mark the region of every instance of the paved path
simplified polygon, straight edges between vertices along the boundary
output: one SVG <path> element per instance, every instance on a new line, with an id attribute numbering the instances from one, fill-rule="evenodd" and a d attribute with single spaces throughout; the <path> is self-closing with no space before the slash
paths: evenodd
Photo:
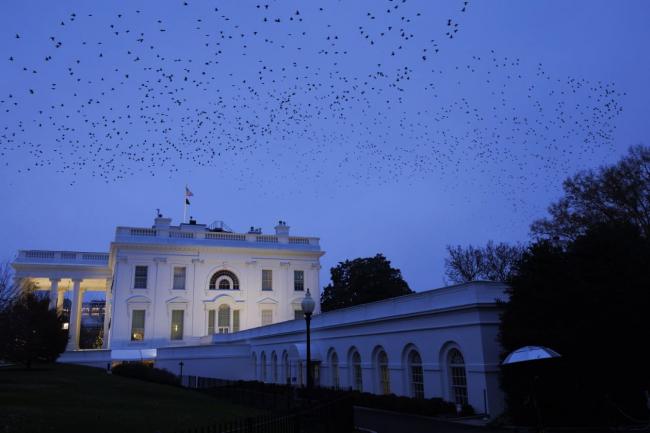
<path id="1" fill-rule="evenodd" d="M 354 417 L 356 427 L 380 433 L 483 433 L 503 433 L 507 430 L 496 430 L 475 426 L 439 420 L 433 418 L 414 415 L 408 415 L 394 412 L 384 411 L 355 407 Z"/>

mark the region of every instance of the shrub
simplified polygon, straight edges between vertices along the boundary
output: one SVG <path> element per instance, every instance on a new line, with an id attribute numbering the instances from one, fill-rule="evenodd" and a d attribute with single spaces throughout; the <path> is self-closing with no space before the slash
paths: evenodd
<path id="1" fill-rule="evenodd" d="M 126 363 L 122 363 L 112 368 L 113 374 L 119 375 L 125 377 L 133 378 L 162 384 L 173 385 L 179 385 L 179 378 L 167 370 L 155 368 L 140 362 L 128 362 Z"/>

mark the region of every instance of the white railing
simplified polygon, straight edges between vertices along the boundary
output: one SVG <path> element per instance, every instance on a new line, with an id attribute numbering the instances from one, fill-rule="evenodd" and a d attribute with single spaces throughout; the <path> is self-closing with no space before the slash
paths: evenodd
<path id="1" fill-rule="evenodd" d="M 243 234 L 229 233 L 219 232 L 205 232 L 205 239 L 223 240 L 236 241 L 245 241 L 247 237 Z"/>
<path id="2" fill-rule="evenodd" d="M 278 243 L 278 237 L 273 235 L 257 235 L 256 238 L 256 242 L 261 243 Z"/>
<path id="3" fill-rule="evenodd" d="M 142 228 L 131 228 L 130 231 L 130 235 L 133 236 L 146 236 L 155 237 L 156 235 L 156 230 L 154 229 Z"/>
<path id="4" fill-rule="evenodd" d="M 277 235 L 253 233 L 238 233 L 201 230 L 181 230 L 179 227 L 173 226 L 171 227 L 144 228 L 130 227 L 118 227 L 116 231 L 116 241 L 135 242 L 150 242 L 149 239 L 154 238 L 163 238 L 174 239 L 178 241 L 187 240 L 192 240 L 199 243 L 219 241 L 225 241 L 241 243 L 274 244 L 290 245 L 296 248 L 301 248 L 318 249 L 319 245 L 319 238 L 312 237 Z M 139 240 L 133 238 L 143 238 L 141 237 L 150 238 Z"/>
<path id="5" fill-rule="evenodd" d="M 23 250 L 19 252 L 17 260 L 19 262 L 27 262 L 38 263 L 44 261 L 48 262 L 75 263 L 80 263 L 95 264 L 99 263 L 103 264 L 107 264 L 109 259 L 109 253 L 80 252 L 66 251 L 29 250 Z"/>
<path id="6" fill-rule="evenodd" d="M 169 237 L 172 238 L 194 239 L 194 233 L 192 232 L 172 231 L 169 232 Z"/>

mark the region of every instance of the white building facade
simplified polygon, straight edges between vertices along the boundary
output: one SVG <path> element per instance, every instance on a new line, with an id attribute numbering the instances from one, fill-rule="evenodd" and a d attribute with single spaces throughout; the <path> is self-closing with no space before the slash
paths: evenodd
<path id="1" fill-rule="evenodd" d="M 151 227 L 118 227 L 108 253 L 33 250 L 21 251 L 13 264 L 17 279 L 31 279 L 40 290 L 48 290 L 52 308 L 61 308 L 65 291 L 70 291 L 71 302 L 68 349 L 58 361 L 102 367 L 125 360 L 147 360 L 178 374 L 182 363 L 184 376 L 252 380 L 299 385 L 306 384 L 305 322 L 299 306 L 308 288 L 317 301 L 320 297 L 320 257 L 324 254 L 316 237 L 290 236 L 287 224 L 280 221 L 272 235 L 251 229 L 248 233 L 234 233 L 218 225 L 189 224 L 171 225 L 170 219 L 159 216 Z M 504 285 L 498 283 L 474 282 L 414 294 L 321 314 L 317 305 L 312 322 L 312 357 L 317 385 L 352 389 L 381 394 L 391 393 L 419 398 L 440 397 L 453 402 L 471 404 L 477 411 L 497 415 L 504 405 L 498 382 L 499 348 L 497 341 L 500 308 L 498 302 L 507 299 Z M 102 350 L 80 350 L 78 345 L 82 302 L 85 291 L 106 291 L 106 305 L 103 346 Z"/>

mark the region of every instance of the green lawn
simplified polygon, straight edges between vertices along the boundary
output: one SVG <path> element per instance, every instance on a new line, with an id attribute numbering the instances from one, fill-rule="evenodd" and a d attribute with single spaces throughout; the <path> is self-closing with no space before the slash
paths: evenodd
<path id="1" fill-rule="evenodd" d="M 34 433 L 47 432 L 120 433 L 136 432 L 140 433 L 169 432 L 185 428 L 199 426 L 233 418 L 262 414 L 259 410 L 223 402 L 197 392 L 176 387 L 156 384 L 107 374 L 104 370 L 78 366 L 56 364 L 37 367 L 31 371 L 10 367 L 0 368 L 0 433 L 25 432 Z"/>

